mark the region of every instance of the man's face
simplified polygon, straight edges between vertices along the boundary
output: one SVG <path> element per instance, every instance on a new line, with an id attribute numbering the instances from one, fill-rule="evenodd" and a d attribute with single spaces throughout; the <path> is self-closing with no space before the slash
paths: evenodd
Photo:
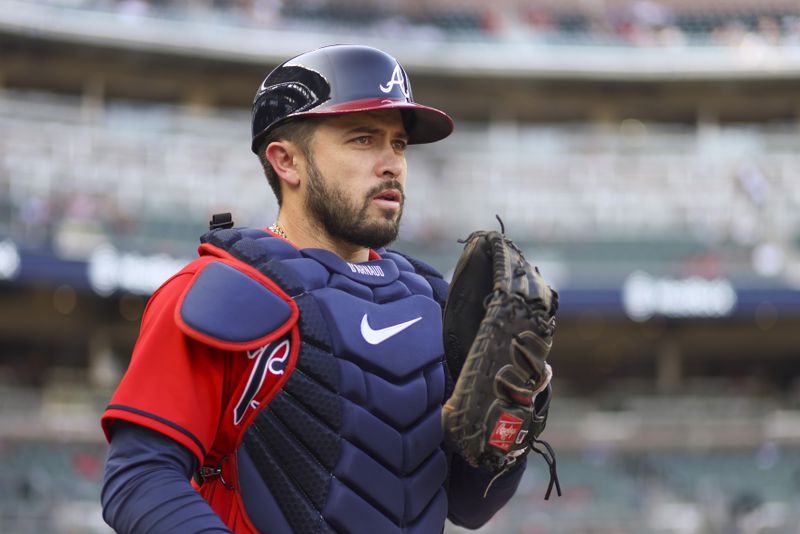
<path id="1" fill-rule="evenodd" d="M 315 131 L 307 158 L 305 200 L 306 211 L 331 237 L 356 245 L 375 249 L 385 246 L 397 238 L 405 198 L 404 191 L 407 168 L 404 152 L 408 141 L 399 110 L 347 114 L 323 120 Z"/>

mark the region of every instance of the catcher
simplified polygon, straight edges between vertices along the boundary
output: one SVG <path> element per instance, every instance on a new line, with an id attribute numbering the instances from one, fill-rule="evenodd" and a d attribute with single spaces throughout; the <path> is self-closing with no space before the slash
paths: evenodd
<path id="1" fill-rule="evenodd" d="M 129 368 L 102 417 L 102 425 L 110 444 L 102 495 L 104 519 L 118 532 L 441 533 L 446 519 L 473 529 L 483 524 L 513 496 L 524 470 L 526 451 L 536 449 L 554 466 L 550 453 L 536 446 L 547 415 L 552 373 L 546 361 L 552 338 L 557 298 L 501 232 L 480 232 L 470 236 L 450 288 L 434 268 L 384 247 L 397 238 L 406 184 L 406 145 L 438 141 L 451 133 L 453 124 L 446 113 L 415 103 L 405 71 L 394 58 L 372 47 L 338 45 L 307 52 L 278 66 L 261 84 L 253 104 L 251 149 L 259 158 L 280 206 L 278 220 L 268 229 L 234 228 L 229 215 L 215 216 L 199 248 L 200 257 L 171 278 L 149 300 Z"/>

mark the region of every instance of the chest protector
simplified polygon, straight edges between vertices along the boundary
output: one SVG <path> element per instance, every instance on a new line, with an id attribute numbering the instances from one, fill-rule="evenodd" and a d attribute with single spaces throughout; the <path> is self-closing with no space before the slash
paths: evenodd
<path id="1" fill-rule="evenodd" d="M 192 329 L 229 345 L 243 336 L 270 341 L 259 349 L 234 355 L 259 359 L 248 376 L 237 378 L 240 397 L 231 399 L 242 427 L 234 432 L 236 437 L 209 454 L 231 464 L 225 469 L 206 467 L 206 474 L 227 474 L 226 478 L 209 478 L 200 489 L 233 530 L 279 533 L 354 532 L 371 533 L 440 532 L 447 513 L 447 501 L 444 489 L 448 468 L 442 445 L 440 414 L 446 388 L 442 338 L 442 307 L 447 285 L 433 269 L 397 253 L 381 251 L 381 258 L 358 264 L 348 263 L 326 249 L 298 249 L 264 231 L 249 229 L 224 229 L 212 231 L 202 238 L 201 253 L 214 256 L 233 266 L 243 262 L 248 267 L 235 276 L 245 277 L 252 268 L 276 284 L 297 315 L 296 323 L 282 338 L 266 334 L 262 324 L 285 327 L 291 312 L 286 302 L 273 297 L 275 312 L 270 314 L 268 297 L 264 299 L 261 331 L 237 319 L 227 327 L 195 320 Z M 239 298 L 250 298 L 244 281 L 228 285 L 243 294 L 225 296 L 225 306 L 235 308 Z M 256 370 L 260 365 L 263 376 L 276 375 L 275 390 L 265 397 L 257 392 L 265 380 Z M 235 511 L 218 509 L 224 501 Z M 192 315 L 184 299 L 184 312 Z"/>

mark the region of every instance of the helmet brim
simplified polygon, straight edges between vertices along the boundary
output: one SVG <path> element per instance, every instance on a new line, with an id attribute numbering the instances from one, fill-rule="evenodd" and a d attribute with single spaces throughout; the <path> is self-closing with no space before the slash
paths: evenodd
<path id="1" fill-rule="evenodd" d="M 437 109 L 412 102 L 390 99 L 371 98 L 328 105 L 324 104 L 312 110 L 297 114 L 299 117 L 337 115 L 362 112 L 384 110 L 398 110 L 411 112 L 413 119 L 408 132 L 408 144 L 422 144 L 435 142 L 443 139 L 450 135 L 454 128 L 454 121 L 445 113 Z"/>

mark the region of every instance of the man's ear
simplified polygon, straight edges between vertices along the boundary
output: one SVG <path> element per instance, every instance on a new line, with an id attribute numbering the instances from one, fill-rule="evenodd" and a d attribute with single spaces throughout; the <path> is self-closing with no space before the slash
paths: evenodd
<path id="1" fill-rule="evenodd" d="M 288 140 L 271 142 L 266 148 L 265 156 L 281 180 L 285 182 L 291 187 L 295 187 L 299 185 L 300 181 L 300 176 L 298 164 L 300 158 L 298 158 L 299 151 L 296 145 Z"/>

